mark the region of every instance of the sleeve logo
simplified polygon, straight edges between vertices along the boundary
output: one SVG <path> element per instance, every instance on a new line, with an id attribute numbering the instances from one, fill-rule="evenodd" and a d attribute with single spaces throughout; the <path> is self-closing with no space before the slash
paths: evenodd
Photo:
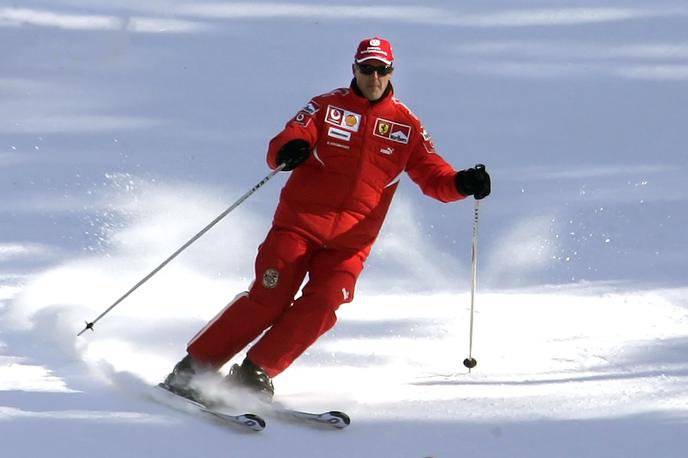
<path id="1" fill-rule="evenodd" d="M 307 127 L 313 115 L 319 111 L 320 107 L 315 101 L 311 100 L 298 112 L 292 120 L 303 127 Z"/>
<path id="2" fill-rule="evenodd" d="M 302 110 L 303 111 L 311 115 L 314 115 L 318 110 L 319 112 L 319 107 L 317 103 L 311 100 Z"/>
<path id="3" fill-rule="evenodd" d="M 312 118 L 312 115 L 302 110 L 297 113 L 293 119 L 293 121 L 300 125 L 304 127 L 307 127 Z"/>
<path id="4" fill-rule="evenodd" d="M 424 127 L 422 130 L 421 134 L 424 140 L 423 144 L 426 150 L 429 154 L 435 153 L 435 149 L 431 136 Z"/>

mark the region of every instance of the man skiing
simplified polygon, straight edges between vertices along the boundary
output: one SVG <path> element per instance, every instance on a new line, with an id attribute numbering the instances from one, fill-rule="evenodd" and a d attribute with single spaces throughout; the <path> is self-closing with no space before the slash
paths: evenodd
<path id="1" fill-rule="evenodd" d="M 402 172 L 406 172 L 425 194 L 443 202 L 455 201 L 471 195 L 480 200 L 490 194 L 490 177 L 483 166 L 457 172 L 436 152 L 429 136 L 416 116 L 395 97 L 391 82 L 394 58 L 391 43 L 376 36 L 359 42 L 352 67 L 354 77 L 349 86 L 312 98 L 270 142 L 267 157 L 268 166 L 292 172 L 282 191 L 271 228 L 259 249 L 255 263 L 255 280 L 249 290 L 239 295 L 188 343 L 187 353 L 162 384 L 175 393 L 197 400 L 202 399 L 192 380 L 199 374 L 216 371 L 262 334 L 249 350 L 241 365 L 235 364 L 226 378 L 229 385 L 245 387 L 269 400 L 274 394 L 272 379 L 292 364 L 294 360 L 335 324 L 337 307 L 353 300 L 356 281 L 384 220 Z M 307 274 L 308 279 L 299 297 L 295 298 Z"/>

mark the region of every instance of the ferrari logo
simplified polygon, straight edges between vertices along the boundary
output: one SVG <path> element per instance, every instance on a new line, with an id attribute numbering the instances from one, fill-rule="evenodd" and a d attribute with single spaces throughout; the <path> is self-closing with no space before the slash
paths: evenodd
<path id="1" fill-rule="evenodd" d="M 390 124 L 384 121 L 380 120 L 378 123 L 377 128 L 377 134 L 382 136 L 386 136 L 388 135 L 391 128 Z"/>

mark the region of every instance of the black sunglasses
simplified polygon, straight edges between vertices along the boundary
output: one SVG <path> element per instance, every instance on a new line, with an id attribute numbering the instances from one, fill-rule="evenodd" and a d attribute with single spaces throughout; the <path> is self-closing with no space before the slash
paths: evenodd
<path id="1" fill-rule="evenodd" d="M 371 75 L 376 72 L 377 72 L 379 76 L 385 76 L 391 73 L 394 69 L 392 65 L 384 66 L 377 66 L 366 64 L 356 64 L 358 69 L 362 74 L 367 75 Z"/>

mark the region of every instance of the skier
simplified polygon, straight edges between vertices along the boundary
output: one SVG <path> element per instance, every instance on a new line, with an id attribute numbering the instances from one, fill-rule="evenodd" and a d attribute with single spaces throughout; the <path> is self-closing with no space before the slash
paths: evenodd
<path id="1" fill-rule="evenodd" d="M 216 371 L 263 333 L 249 350 L 241 365 L 234 364 L 226 378 L 228 385 L 246 387 L 268 401 L 274 394 L 273 378 L 290 366 L 294 360 L 335 324 L 337 308 L 354 299 L 355 284 L 383 222 L 402 173 L 406 172 L 425 194 L 446 203 L 472 195 L 478 200 L 488 196 L 491 188 L 490 178 L 484 167 L 470 168 L 456 172 L 435 150 L 430 137 L 418 118 L 395 97 L 391 82 L 394 58 L 391 42 L 379 37 L 362 39 L 357 49 L 352 67 L 354 77 L 349 86 L 312 98 L 270 142 L 266 161 L 273 170 L 283 164 L 283 171 L 293 171 L 282 191 L 271 228 L 259 248 L 255 264 L 255 279 L 248 292 L 241 293 L 188 343 L 186 356 L 176 365 L 163 384 L 172 391 L 195 400 L 203 399 L 192 382 L 199 374 Z M 299 297 L 294 299 L 307 273 L 308 279 Z"/>

